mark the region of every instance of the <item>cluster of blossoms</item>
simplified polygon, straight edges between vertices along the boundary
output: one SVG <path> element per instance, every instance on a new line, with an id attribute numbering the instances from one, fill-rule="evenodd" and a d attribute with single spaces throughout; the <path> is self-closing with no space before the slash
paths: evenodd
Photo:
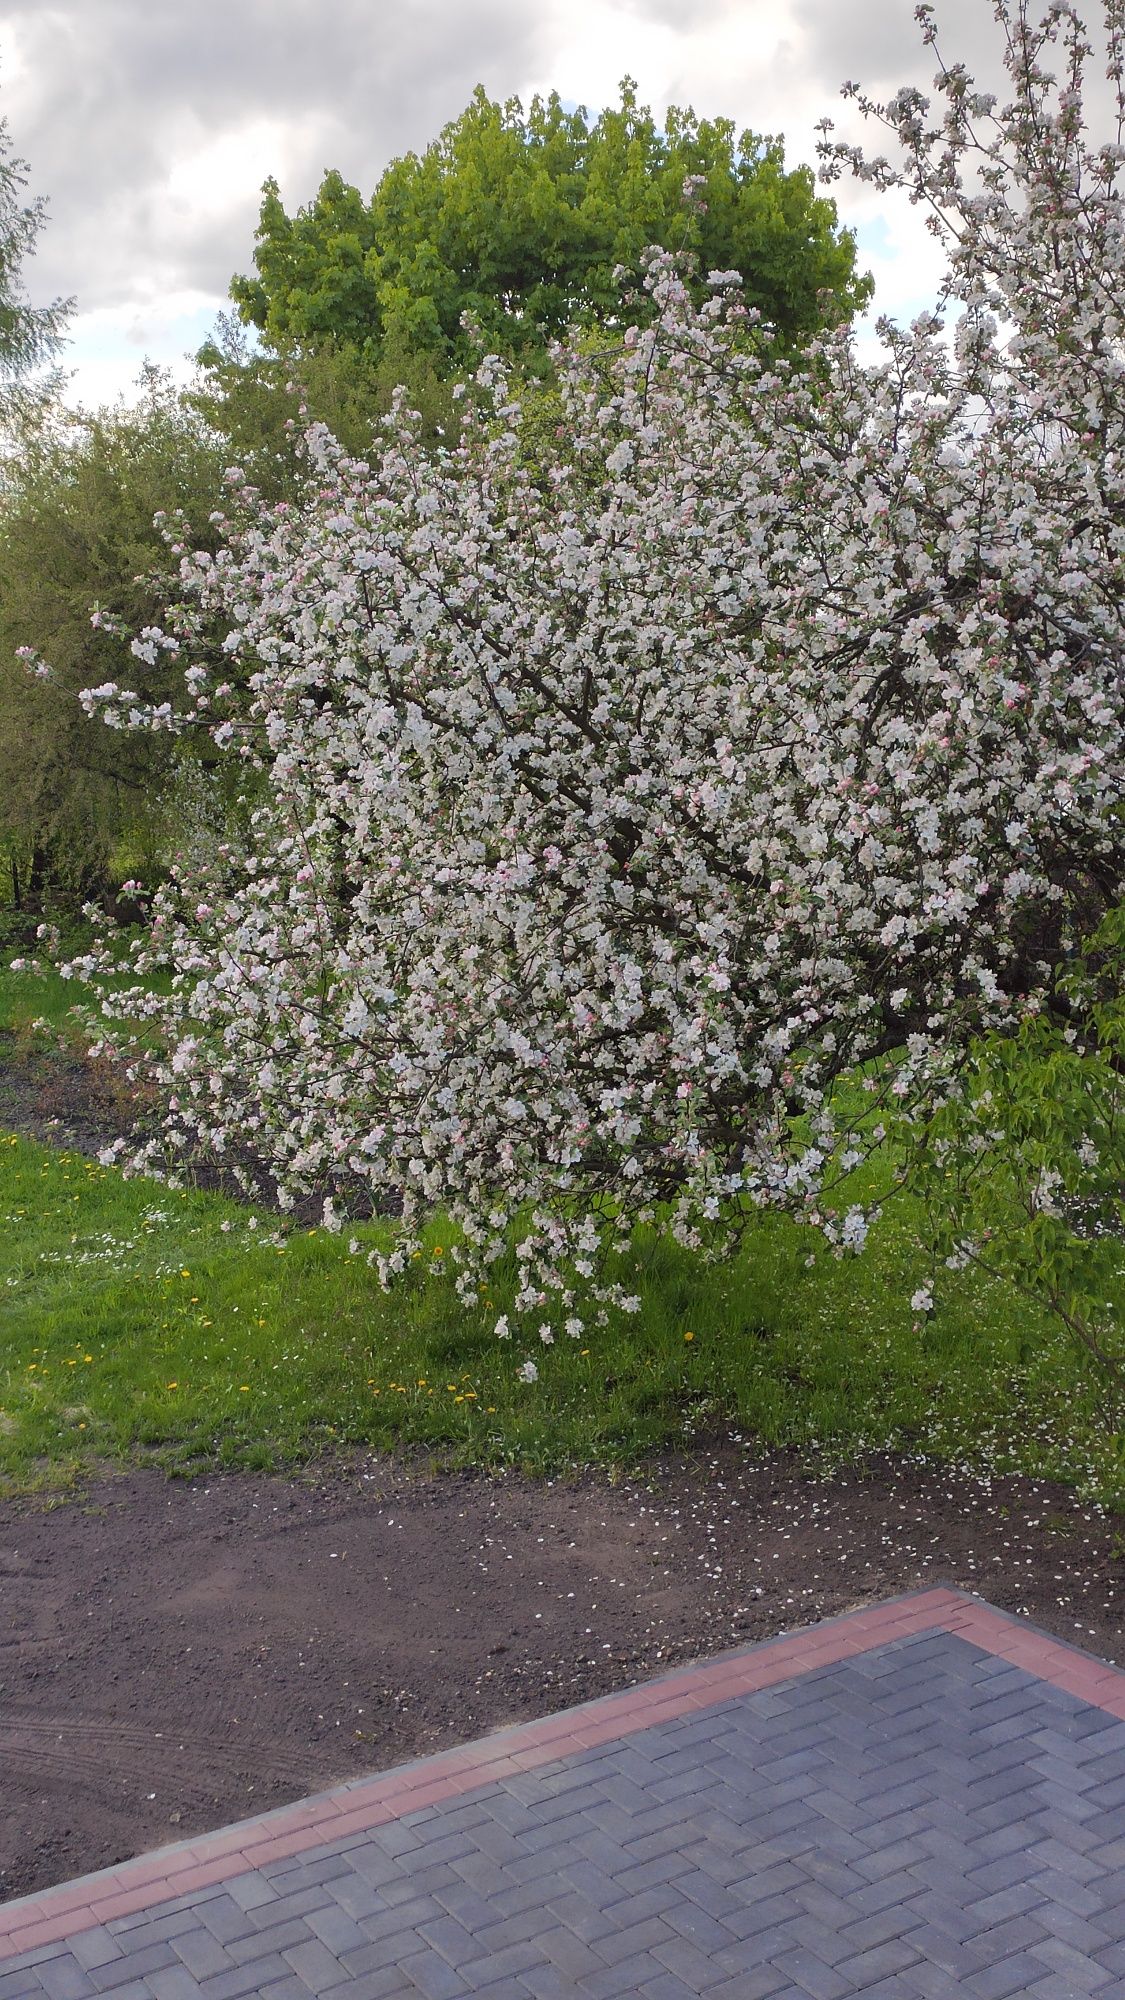
<path id="1" fill-rule="evenodd" d="M 163 1050 L 144 1055 L 167 1105 L 167 1133 L 134 1167 L 178 1144 L 261 1160 L 289 1194 L 356 1186 L 402 1215 L 385 1279 L 409 1263 L 423 1219 L 440 1208 L 461 1226 L 457 1285 L 471 1299 L 491 1262 L 516 1239 L 519 1311 L 542 1317 L 632 1303 L 618 1258 L 641 1221 L 696 1247 L 729 1242 L 756 1206 L 785 1205 L 815 1218 L 839 1247 L 861 1247 L 868 1219 L 832 1190 L 882 1134 L 878 1107 L 921 1117 L 953 1085 L 962 1051 L 984 1030 L 1007 1031 L 1048 1002 L 1072 942 L 1123 894 L 1125 411 L 1123 148 L 1085 144 L 1080 98 L 1084 35 L 1064 5 L 1037 31 L 1003 5 L 1015 101 L 999 112 L 956 68 L 939 75 L 945 113 L 931 130 L 926 100 L 905 92 L 886 111 L 908 161 L 896 178 L 930 204 L 949 235 L 953 343 L 937 314 L 883 332 L 885 359 L 862 366 L 847 327 L 783 360 L 721 272 L 697 309 L 674 258 L 652 256 L 647 281 L 659 311 L 610 354 L 558 353 L 562 413 L 555 450 L 543 455 L 495 359 L 479 370 L 458 448 L 427 456 L 400 407 L 372 464 L 348 459 L 322 429 L 309 432 L 310 482 L 301 506 L 268 508 L 233 474 L 234 518 L 219 556 L 183 556 L 184 606 L 138 652 L 176 645 L 189 667 L 185 714 L 145 718 L 139 697 L 102 687 L 88 699 L 125 727 L 204 727 L 242 770 L 254 806 L 246 838 L 158 889 L 137 969 L 174 968 L 172 994 L 105 994 L 109 1010 L 160 1016 Z M 825 157 L 889 184 L 892 170 L 825 143 Z M 1109 0 L 1110 64 L 1120 92 L 1121 0 Z M 1059 91 L 1043 65 L 1053 40 L 1068 56 Z M 862 1072 L 869 1095 L 839 1089 Z"/>

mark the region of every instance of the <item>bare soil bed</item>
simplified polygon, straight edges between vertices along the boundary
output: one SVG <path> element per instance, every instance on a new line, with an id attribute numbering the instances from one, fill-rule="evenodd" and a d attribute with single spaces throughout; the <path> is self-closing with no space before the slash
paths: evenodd
<path id="1" fill-rule="evenodd" d="M 309 1793 L 335 1780 L 384 1767 L 630 1683 L 667 1666 L 921 1585 L 953 1582 L 1124 1665 L 1120 1529 L 1064 1492 L 1006 1478 L 985 1485 L 933 1467 L 898 1465 L 814 1480 L 781 1457 L 762 1463 L 725 1441 L 616 1484 L 590 1477 L 570 1483 L 435 1475 L 426 1468 L 368 1460 L 311 1480 L 219 1476 L 189 1485 L 144 1467 L 105 1480 L 65 1506 L 27 1500 L 0 1504 L 0 1897 L 14 1896 Z"/>
<path id="2" fill-rule="evenodd" d="M 84 1056 L 79 1046 L 32 1042 L 0 1029 L 0 1129 L 93 1157 L 110 1141 L 135 1129 L 135 1111 L 122 1084 L 106 1065 L 96 1065 Z"/>

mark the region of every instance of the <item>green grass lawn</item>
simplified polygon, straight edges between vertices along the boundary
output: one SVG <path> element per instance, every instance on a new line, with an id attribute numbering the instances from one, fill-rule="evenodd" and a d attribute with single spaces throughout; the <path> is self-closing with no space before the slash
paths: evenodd
<path id="1" fill-rule="evenodd" d="M 65 981 L 57 972 L 12 971 L 6 963 L 0 962 L 0 1030 L 26 1036 L 36 1021 L 45 1021 L 58 1031 L 66 1031 L 70 1009 L 90 997 L 79 981 Z"/>
<path id="2" fill-rule="evenodd" d="M 667 1244 L 642 1244 L 641 1312 L 583 1340 L 542 1348 L 534 1333 L 501 1343 L 491 1329 L 510 1301 L 504 1271 L 477 1319 L 463 1312 L 441 1273 L 450 1242 L 436 1226 L 413 1279 L 384 1296 L 364 1260 L 322 1229 L 278 1239 L 277 1220 L 207 1194 L 182 1193 L 17 1139 L 0 1137 L 0 1490 L 65 1486 L 96 1465 L 144 1454 L 179 1472 L 217 1464 L 279 1469 L 363 1446 L 424 1445 L 449 1463 L 520 1464 L 539 1471 L 634 1460 L 647 1451 L 730 1425 L 751 1443 L 793 1446 L 818 1463 L 854 1460 L 876 1451 L 923 1453 L 952 1463 L 1057 1476 L 1111 1505 L 1125 1505 L 1125 1397 L 1049 1322 L 1008 1288 L 968 1274 L 956 1280 L 943 1312 L 919 1326 L 907 1301 L 923 1279 L 909 1205 L 898 1197 L 861 1257 L 836 1261 L 817 1236 L 782 1217 L 759 1221 L 735 1263 L 708 1269 Z M 32 1040 L 37 1019 L 64 1035 L 81 986 L 0 966 L 0 1027 Z M 365 1247 L 387 1235 L 373 1225 L 357 1231 Z M 534 1385 L 517 1376 L 528 1357 L 540 1368 Z"/>
<path id="3" fill-rule="evenodd" d="M 815 1236 L 783 1218 L 760 1222 L 734 1265 L 705 1269 L 667 1244 L 643 1244 L 642 1312 L 580 1342 L 498 1341 L 491 1327 L 506 1303 L 503 1272 L 478 1318 L 464 1313 L 440 1273 L 450 1247 L 436 1228 L 412 1279 L 387 1296 L 344 1240 L 316 1230 L 277 1241 L 275 1219 L 199 1192 L 179 1192 L 14 1138 L 0 1138 L 0 1490 L 66 1487 L 95 1466 L 144 1454 L 181 1473 L 212 1465 L 285 1468 L 362 1446 L 425 1445 L 447 1463 L 519 1464 L 538 1471 L 634 1460 L 648 1450 L 729 1425 L 752 1443 L 793 1446 L 817 1462 L 855 1459 L 876 1451 L 923 1453 L 960 1465 L 1054 1475 L 1111 1504 L 1125 1504 L 1121 1397 L 1065 1340 L 1004 1287 L 962 1278 L 946 1311 L 917 1329 L 907 1301 L 920 1277 L 907 1208 L 895 1206 L 861 1258 L 837 1262 Z M 516 1372 L 531 1357 L 540 1379 L 527 1385 Z M 380 1235 L 374 1224 L 358 1231 L 366 1246 Z"/>

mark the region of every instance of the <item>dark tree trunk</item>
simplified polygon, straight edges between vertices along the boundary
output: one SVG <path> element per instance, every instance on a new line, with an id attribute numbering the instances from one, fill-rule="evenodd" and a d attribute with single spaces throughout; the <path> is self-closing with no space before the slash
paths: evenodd
<path id="1" fill-rule="evenodd" d="M 29 907 L 36 909 L 40 907 L 48 873 L 48 857 L 46 848 L 37 844 L 32 849 L 27 888 L 27 899 Z"/>

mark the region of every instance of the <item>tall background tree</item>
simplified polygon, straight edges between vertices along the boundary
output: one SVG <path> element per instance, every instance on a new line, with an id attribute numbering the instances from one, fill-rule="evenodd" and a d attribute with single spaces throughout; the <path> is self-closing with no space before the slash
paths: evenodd
<path id="1" fill-rule="evenodd" d="M 12 152 L 7 121 L 0 118 L 0 425 L 10 424 L 13 419 L 26 418 L 29 404 L 37 400 L 28 379 L 35 370 L 56 359 L 72 303 L 59 299 L 45 305 L 31 305 L 23 294 L 23 266 L 34 250 L 45 219 L 45 198 L 24 199 L 29 170 L 26 163 Z"/>
<path id="2" fill-rule="evenodd" d="M 240 315 L 280 353 L 305 353 L 343 344 L 372 367 L 422 356 L 439 376 L 464 367 L 473 348 L 462 319 L 468 313 L 490 346 L 542 373 L 548 341 L 571 326 L 612 324 L 621 312 L 618 267 L 635 268 L 646 245 L 693 251 L 702 272 L 738 270 L 746 299 L 789 345 L 825 324 L 848 318 L 870 298 L 871 281 L 857 274 L 855 240 L 838 226 L 834 202 L 817 195 L 809 168 L 785 169 L 783 143 L 672 107 L 661 129 L 625 78 L 619 102 L 590 123 L 584 109 L 566 110 L 557 94 L 533 99 L 526 115 L 518 98 L 496 104 L 478 87 L 466 109 L 424 152 L 392 161 L 368 202 L 336 170 L 327 174 L 313 202 L 289 216 L 272 179 L 265 184 L 255 254 L 256 276 L 235 278 L 230 289 Z M 695 199 L 685 207 L 684 183 L 694 182 Z"/>
<path id="3" fill-rule="evenodd" d="M 0 849 L 8 879 L 2 886 L 17 909 L 38 915 L 46 903 L 73 907 L 137 868 L 166 842 L 175 752 L 167 734 L 130 735 L 106 730 L 84 713 L 77 695 L 121 666 L 116 620 L 140 631 L 157 617 L 175 567 L 155 516 L 180 510 L 193 523 L 193 546 L 206 545 L 209 514 L 222 498 L 222 440 L 208 434 L 166 381 L 152 372 L 138 405 L 93 415 L 59 410 L 28 432 L 7 470 L 7 489 L 0 515 Z M 159 702 L 176 683 L 175 668 L 132 657 L 132 684 L 146 700 Z M 51 671 L 30 666 L 20 649 L 42 655 Z M 106 618 L 95 625 L 90 614 L 96 604 Z"/>

